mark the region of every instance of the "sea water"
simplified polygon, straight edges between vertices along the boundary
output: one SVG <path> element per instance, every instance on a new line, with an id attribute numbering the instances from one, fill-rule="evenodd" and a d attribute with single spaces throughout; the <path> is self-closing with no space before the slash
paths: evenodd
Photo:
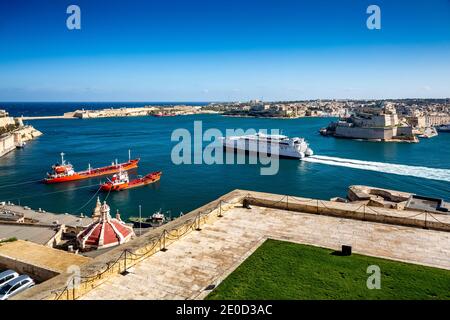
<path id="1" fill-rule="evenodd" d="M 188 212 L 237 188 L 297 196 L 327 199 L 337 196 L 345 197 L 349 185 L 360 184 L 409 192 L 450 200 L 450 134 L 443 133 L 431 139 L 422 139 L 419 144 L 366 142 L 319 136 L 318 130 L 334 119 L 328 118 L 273 119 L 238 118 L 215 115 L 193 115 L 172 117 L 133 117 L 125 118 L 33 120 L 27 122 L 44 133 L 41 137 L 29 142 L 24 149 L 18 149 L 0 158 L 0 201 L 12 201 L 36 209 L 41 208 L 50 212 L 91 214 L 99 184 L 105 177 L 54 185 L 46 185 L 39 182 L 59 159 L 62 151 L 77 170 L 108 165 L 117 158 L 119 162 L 128 160 L 128 150 L 131 149 L 132 157 L 140 157 L 141 161 L 137 170 L 129 172 L 131 177 L 155 171 L 163 171 L 161 181 L 144 187 L 109 194 L 108 199 L 113 215 L 118 209 L 124 218 L 138 214 L 138 205 L 142 206 L 143 216 L 148 216 L 159 209 L 170 210 L 173 216 Z M 173 130 L 184 128 L 192 132 L 194 121 L 202 121 L 204 130 L 215 127 L 225 133 L 225 129 L 280 129 L 284 135 L 304 137 L 315 152 L 315 156 L 305 161 L 280 159 L 279 173 L 272 176 L 260 176 L 260 165 L 245 164 L 225 165 L 176 165 L 172 163 L 171 152 L 176 142 L 170 141 Z M 96 109 L 112 106 L 141 106 L 147 103 L 106 103 L 96 104 L 50 103 L 16 104 L 1 103 L 2 107 L 14 115 L 57 115 L 83 107 Z M 99 193 L 101 200 L 108 194 Z"/>

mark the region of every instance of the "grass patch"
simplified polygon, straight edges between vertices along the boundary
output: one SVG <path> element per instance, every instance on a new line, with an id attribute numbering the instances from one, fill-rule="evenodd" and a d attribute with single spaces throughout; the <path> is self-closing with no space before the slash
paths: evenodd
<path id="1" fill-rule="evenodd" d="M 0 244 L 5 243 L 17 241 L 17 238 L 13 237 L 9 238 L 0 240 Z"/>
<path id="2" fill-rule="evenodd" d="M 260 299 L 364 299 L 450 299 L 450 271 L 441 269 L 354 254 L 350 256 L 342 256 L 334 255 L 332 250 L 287 242 L 272 240 L 267 240 L 213 291 L 205 298 L 212 300 L 241 299 L 245 300 Z M 376 265 L 380 267 L 381 273 L 381 289 L 368 289 L 366 284 L 369 275 L 366 268 L 371 265 Z"/>

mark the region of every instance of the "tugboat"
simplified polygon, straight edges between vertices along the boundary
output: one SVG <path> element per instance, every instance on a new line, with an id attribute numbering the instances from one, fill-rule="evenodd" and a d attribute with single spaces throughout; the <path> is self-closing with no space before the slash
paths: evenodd
<path id="1" fill-rule="evenodd" d="M 161 180 L 160 179 L 162 173 L 161 171 L 150 173 L 143 177 L 130 181 L 129 177 L 127 172 L 121 169 L 120 169 L 118 173 L 113 175 L 113 177 L 106 182 L 101 184 L 100 190 L 109 192 L 112 191 L 119 191 L 142 186 Z"/>
<path id="2" fill-rule="evenodd" d="M 52 173 L 47 173 L 47 177 L 43 181 L 44 183 L 49 184 L 73 181 L 91 178 L 99 176 L 107 175 L 116 173 L 122 170 L 128 170 L 132 169 L 137 168 L 138 164 L 140 160 L 139 158 L 131 160 L 130 158 L 128 162 L 122 163 L 118 163 L 117 160 L 108 166 L 92 169 L 89 164 L 88 170 L 77 172 L 75 172 L 73 167 L 70 163 L 65 161 L 64 157 L 65 153 L 61 153 L 61 164 L 58 163 L 52 166 Z"/>
<path id="3" fill-rule="evenodd" d="M 156 227 L 160 226 L 166 222 L 166 218 L 161 209 L 160 210 L 156 212 L 150 217 L 141 217 L 143 218 L 135 217 L 130 217 L 128 221 L 132 222 L 134 227 L 137 228 L 143 227 L 142 228 Z"/>

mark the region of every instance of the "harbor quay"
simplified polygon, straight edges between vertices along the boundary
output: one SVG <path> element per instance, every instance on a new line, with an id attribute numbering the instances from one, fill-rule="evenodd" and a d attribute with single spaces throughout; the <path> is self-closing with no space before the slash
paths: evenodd
<path id="1" fill-rule="evenodd" d="M 450 216 L 444 213 L 375 207 L 359 203 L 349 203 L 241 190 L 235 190 L 160 227 L 154 229 L 106 252 L 79 266 L 79 273 L 67 272 L 61 273 L 12 298 L 15 299 L 52 299 L 203 299 L 268 239 L 280 240 L 336 250 L 340 250 L 344 246 L 350 246 L 354 253 L 418 265 L 450 270 Z"/>

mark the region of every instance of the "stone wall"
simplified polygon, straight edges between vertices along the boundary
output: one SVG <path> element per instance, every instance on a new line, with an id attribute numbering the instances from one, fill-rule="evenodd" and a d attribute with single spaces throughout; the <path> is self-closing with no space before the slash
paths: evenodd
<path id="1" fill-rule="evenodd" d="M 397 133 L 396 127 L 392 128 L 375 128 L 353 127 L 349 127 L 337 126 L 335 136 L 339 137 L 343 137 L 357 139 L 375 139 L 388 140 L 393 138 Z"/>
<path id="2" fill-rule="evenodd" d="M 7 129 L 5 128 L 12 127 L 12 129 L 8 129 L 9 132 L 7 132 L 0 136 L 0 157 L 13 150 L 17 147 L 16 146 L 22 143 L 33 139 L 43 134 L 32 126 L 23 126 L 21 120 L 16 121 L 12 118 L 8 117 L 5 118 L 0 118 L 0 128 Z"/>
<path id="3" fill-rule="evenodd" d="M 15 123 L 14 118 L 10 117 L 1 117 L 0 120 L 0 128 L 3 128 L 9 125 L 15 125 Z"/>
<path id="4" fill-rule="evenodd" d="M 247 198 L 248 204 L 286 210 L 344 218 L 367 221 L 406 226 L 410 227 L 431 229 L 433 230 L 450 232 L 450 216 L 445 214 L 432 214 L 428 212 L 423 212 L 419 213 L 412 211 L 400 210 L 368 206 L 368 205 L 356 203 L 344 203 L 314 199 L 270 194 L 255 192 L 251 192 Z"/>
<path id="5" fill-rule="evenodd" d="M 338 137 L 357 139 L 372 140 L 385 140 L 387 141 L 397 139 L 413 139 L 413 131 L 412 127 L 385 127 L 383 128 L 355 127 L 337 126 L 336 129 L 335 136 Z"/>
<path id="6" fill-rule="evenodd" d="M 4 135 L 0 137 L 0 157 L 13 150 L 17 147 L 16 146 L 14 142 L 14 135 L 8 134 L 4 134 Z"/>
<path id="7" fill-rule="evenodd" d="M 413 134 L 413 128 L 411 127 L 398 127 L 397 130 L 397 136 L 412 136 Z"/>
<path id="8" fill-rule="evenodd" d="M 0 245 L 0 268 L 12 269 L 21 274 L 27 274 L 35 280 L 39 282 L 43 282 L 55 277 L 64 272 L 77 266 L 80 266 L 92 260 L 90 258 L 47 247 L 48 246 L 41 245 L 27 241 L 19 240 Z"/>
<path id="9" fill-rule="evenodd" d="M 25 126 L 15 131 L 14 132 L 14 141 L 16 144 L 32 140 L 37 137 L 41 136 L 42 134 L 40 131 L 31 126 Z"/>
<path id="10" fill-rule="evenodd" d="M 26 262 L 15 259 L 5 256 L 0 255 L 0 269 L 10 269 L 15 271 L 20 274 L 24 274 L 29 275 L 33 279 L 38 282 L 43 282 L 54 277 L 58 275 L 58 273 L 54 271 L 50 270 L 34 265 L 30 264 Z"/>

